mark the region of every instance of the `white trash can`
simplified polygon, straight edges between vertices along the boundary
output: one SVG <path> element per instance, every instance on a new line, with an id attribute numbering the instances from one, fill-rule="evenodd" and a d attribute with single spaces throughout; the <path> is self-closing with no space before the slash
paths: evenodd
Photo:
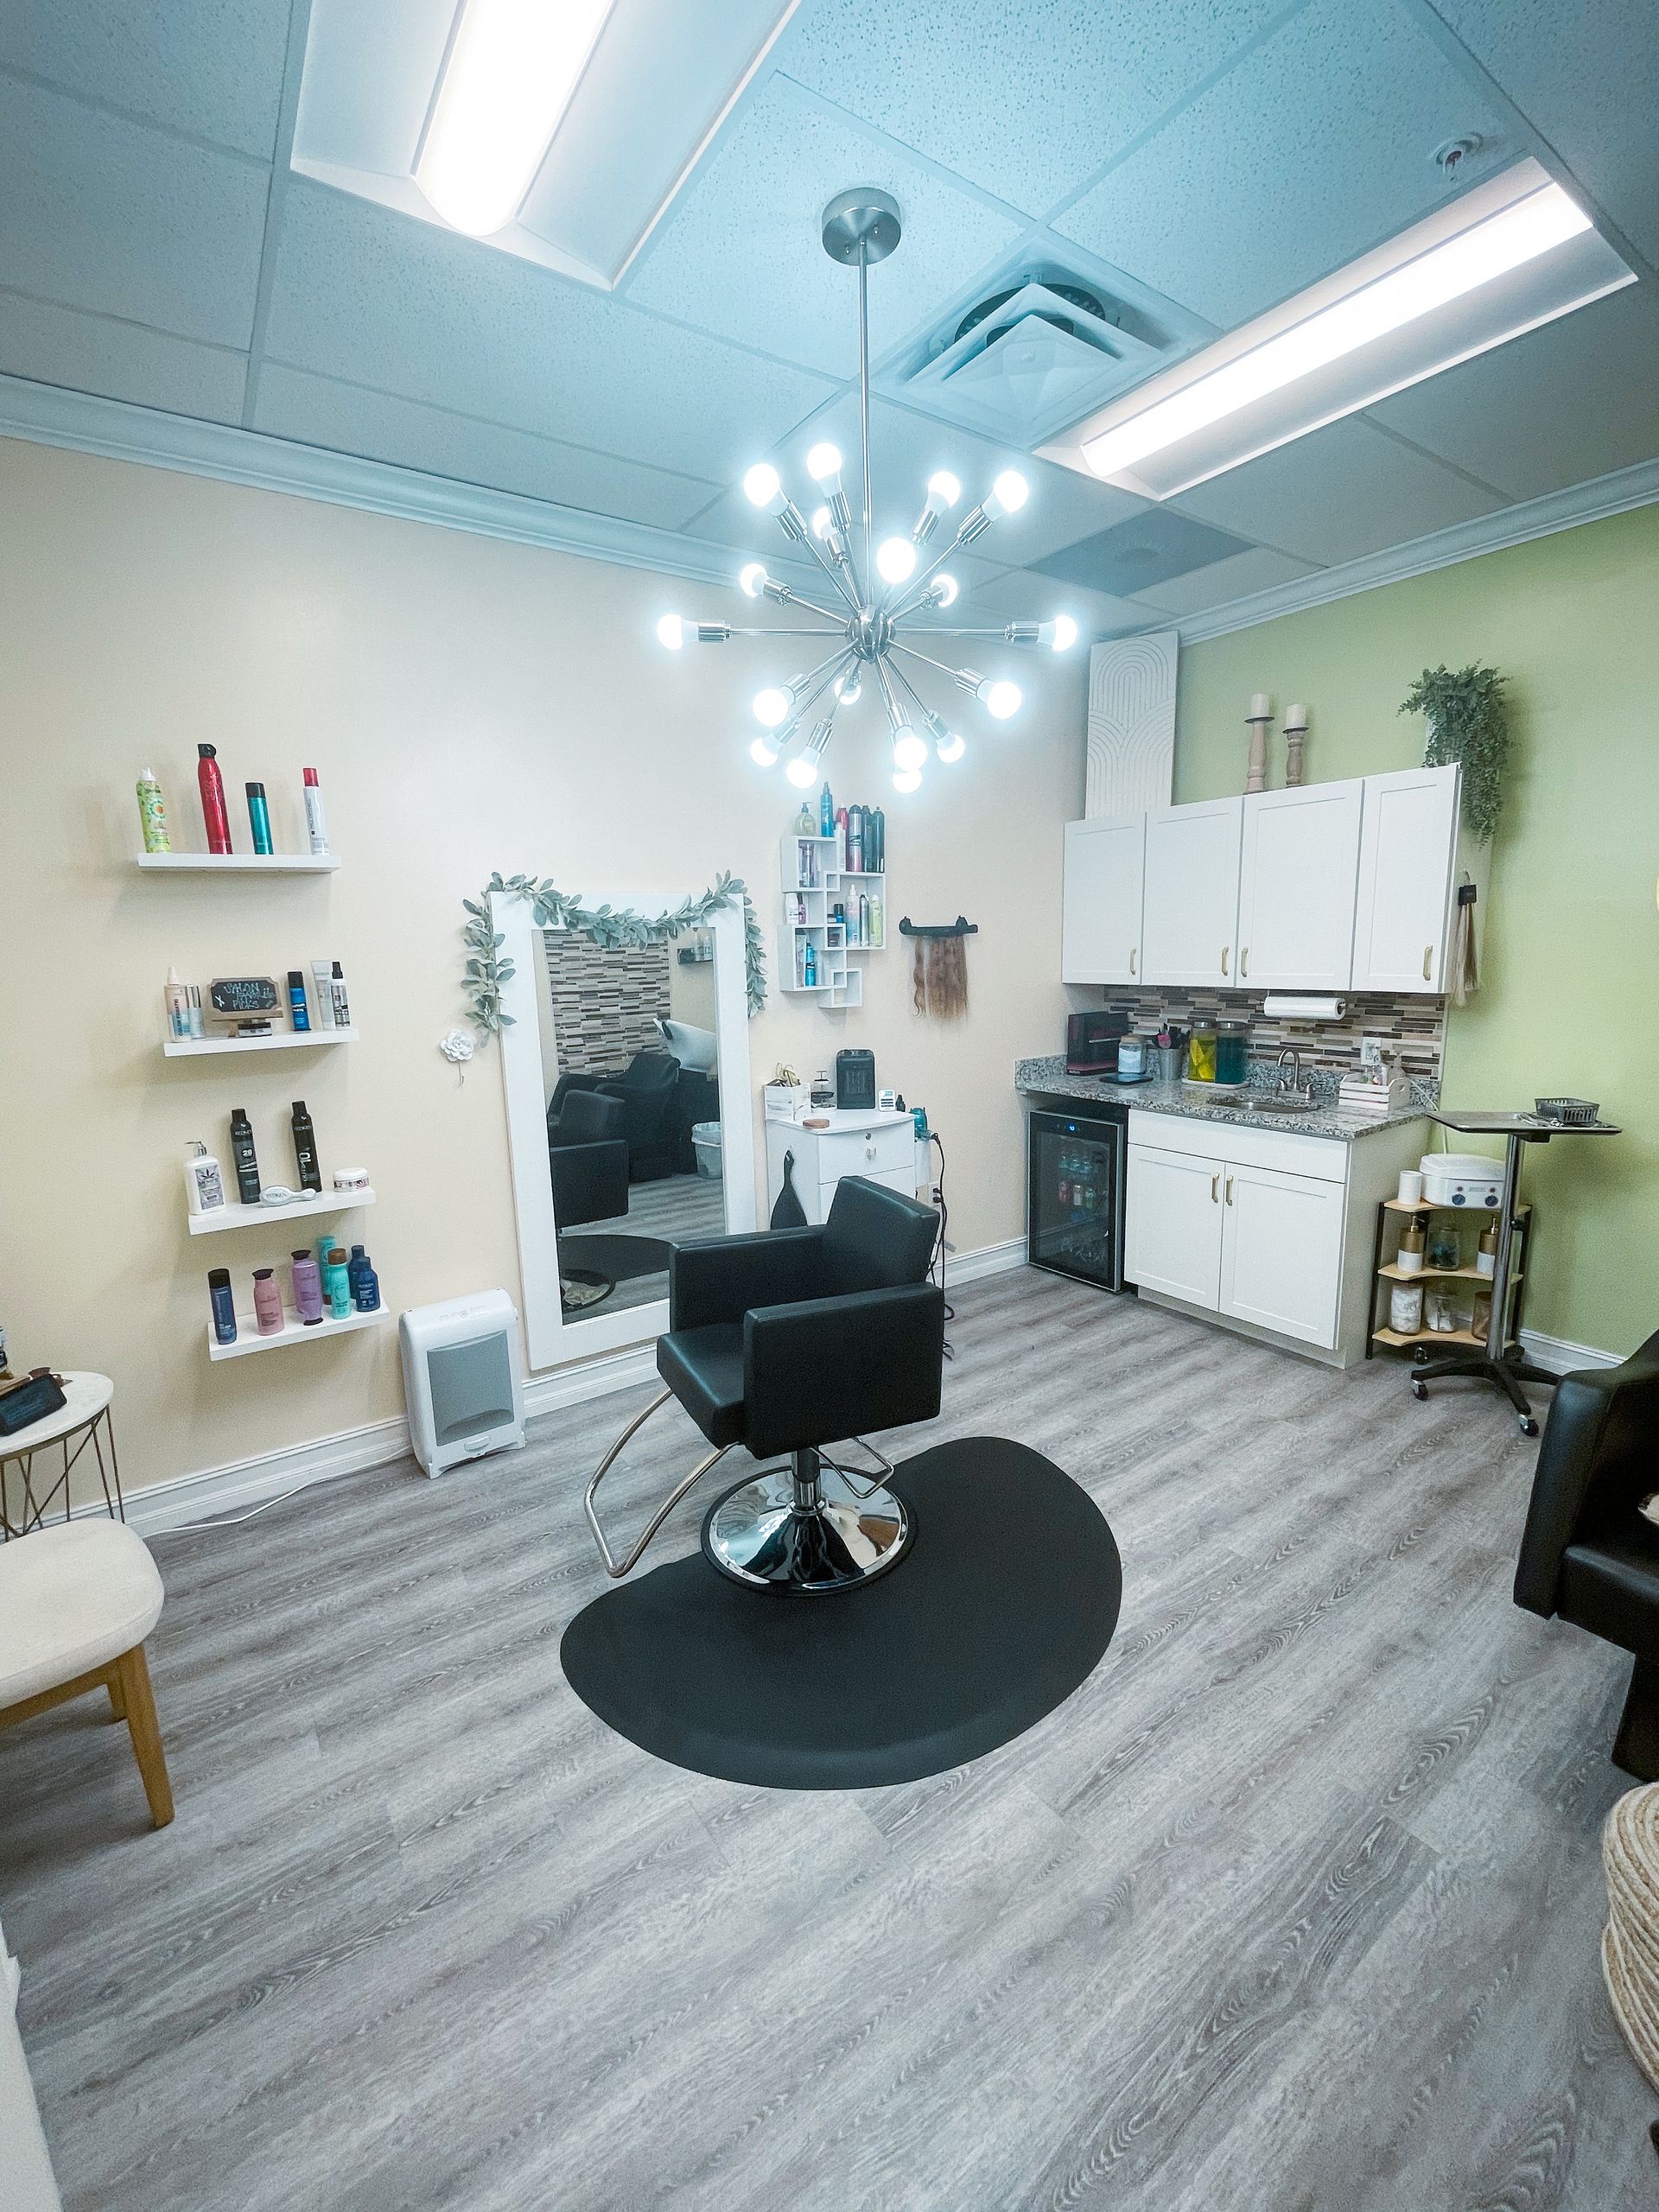
<path id="1" fill-rule="evenodd" d="M 691 1135 L 699 1175 L 716 1179 L 721 1176 L 721 1127 L 719 1122 L 708 1122 L 692 1125 Z"/>

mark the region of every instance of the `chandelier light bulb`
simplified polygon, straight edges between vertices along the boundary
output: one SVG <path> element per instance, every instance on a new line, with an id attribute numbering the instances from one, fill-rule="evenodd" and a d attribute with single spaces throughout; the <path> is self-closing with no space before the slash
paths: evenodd
<path id="1" fill-rule="evenodd" d="M 995 520 L 1019 511 L 1026 503 L 1028 497 L 1028 486 L 1023 476 L 1016 470 L 1009 469 L 1001 473 L 995 480 L 991 492 L 983 503 L 983 512 L 989 519 Z"/>
<path id="2" fill-rule="evenodd" d="M 959 586 L 956 579 L 947 572 L 941 572 L 933 578 L 930 594 L 935 604 L 942 610 L 952 606 L 959 595 Z"/>
<path id="3" fill-rule="evenodd" d="M 893 757 L 896 768 L 901 771 L 910 769 L 918 770 L 926 762 L 927 750 L 925 741 L 912 728 L 906 724 L 899 726 L 893 733 Z"/>
<path id="4" fill-rule="evenodd" d="M 817 762 L 812 755 L 804 753 L 798 755 L 788 763 L 785 771 L 786 777 L 797 788 L 810 789 L 816 780 Z"/>
<path id="5" fill-rule="evenodd" d="M 757 692 L 753 702 L 753 709 L 756 718 L 766 729 L 778 730 L 787 720 L 793 703 L 793 692 L 789 687 L 768 686 Z M 1018 704 L 1017 690 L 1014 704 Z"/>
<path id="6" fill-rule="evenodd" d="M 771 736 L 763 734 L 755 736 L 749 747 L 750 757 L 756 765 L 763 768 L 768 768 L 776 764 L 780 750 Z"/>
<path id="7" fill-rule="evenodd" d="M 1048 645 L 1057 653 L 1067 651 L 1077 641 L 1078 627 L 1074 619 L 1065 613 L 1039 626 L 1038 633 L 1039 641 Z"/>
<path id="8" fill-rule="evenodd" d="M 838 480 L 842 464 L 842 457 L 839 449 L 831 442 L 821 442 L 810 449 L 806 458 L 806 471 L 820 486 L 830 490 Z"/>
<path id="9" fill-rule="evenodd" d="M 758 599 L 763 591 L 767 577 L 767 573 L 763 563 L 756 562 L 746 564 L 740 571 L 738 580 L 745 594 L 753 600 Z"/>
<path id="10" fill-rule="evenodd" d="M 938 759 L 944 763 L 954 763 L 961 760 L 966 751 L 965 741 L 959 734 L 946 730 L 936 739 L 936 752 Z"/>
<path id="11" fill-rule="evenodd" d="M 760 462 L 751 467 L 743 478 L 743 487 L 746 496 L 755 506 L 774 513 L 780 512 L 785 504 L 778 472 L 770 463 Z"/>
<path id="12" fill-rule="evenodd" d="M 949 470 L 939 470 L 929 478 L 927 486 L 929 503 L 940 508 L 955 507 L 961 496 L 961 486 L 958 479 Z"/>
<path id="13" fill-rule="evenodd" d="M 911 539 L 895 536 L 884 540 L 877 550 L 876 565 L 882 578 L 891 585 L 902 585 L 914 572 L 917 561 L 916 547 Z"/>
<path id="14" fill-rule="evenodd" d="M 909 794 L 918 789 L 922 780 L 919 769 L 913 766 L 896 769 L 892 779 L 893 787 L 901 794 Z"/>
<path id="15" fill-rule="evenodd" d="M 829 505 L 825 504 L 818 506 L 810 517 L 810 524 L 814 535 L 822 542 L 827 541 L 833 527 L 833 518 Z"/>
<path id="16" fill-rule="evenodd" d="M 976 696 L 995 719 L 1006 720 L 1014 715 L 1021 706 L 1023 696 L 1018 684 L 1010 680 L 986 677 L 976 686 Z"/>
<path id="17" fill-rule="evenodd" d="M 674 613 L 665 613 L 658 620 L 655 632 L 660 643 L 669 650 L 678 651 L 683 647 L 687 625 L 682 617 Z"/>
<path id="18" fill-rule="evenodd" d="M 834 689 L 836 696 L 842 703 L 850 706 L 857 702 L 861 695 L 861 677 L 855 668 L 847 675 L 836 680 Z"/>

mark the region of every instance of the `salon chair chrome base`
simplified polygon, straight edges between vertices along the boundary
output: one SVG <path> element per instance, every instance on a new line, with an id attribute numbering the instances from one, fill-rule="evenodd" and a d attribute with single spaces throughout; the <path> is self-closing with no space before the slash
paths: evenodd
<path id="1" fill-rule="evenodd" d="M 875 1578 L 899 1561 L 912 1540 L 914 1527 L 901 1501 L 877 1483 L 864 1486 L 810 1448 L 794 1452 L 791 1467 L 768 1470 L 728 1491 L 712 1506 L 702 1525 L 704 1554 L 717 1569 L 747 1586 L 810 1595 L 844 1591 Z"/>

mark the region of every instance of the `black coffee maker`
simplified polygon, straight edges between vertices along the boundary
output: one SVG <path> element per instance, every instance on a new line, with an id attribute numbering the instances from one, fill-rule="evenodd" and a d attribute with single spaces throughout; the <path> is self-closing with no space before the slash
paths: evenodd
<path id="1" fill-rule="evenodd" d="M 838 1052 L 836 1060 L 836 1108 L 842 1109 L 874 1110 L 877 1103 L 874 1052 L 867 1048 L 847 1048 Z"/>

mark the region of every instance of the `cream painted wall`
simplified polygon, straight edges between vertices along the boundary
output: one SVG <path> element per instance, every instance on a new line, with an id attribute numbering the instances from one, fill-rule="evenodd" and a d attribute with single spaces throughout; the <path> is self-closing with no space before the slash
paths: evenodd
<path id="1" fill-rule="evenodd" d="M 225 1154 L 229 1107 L 246 1103 L 267 1173 L 289 1167 L 288 1103 L 310 1103 L 323 1162 L 366 1165 L 380 1203 L 342 1224 L 367 1243 L 393 1309 L 496 1283 L 518 1289 L 501 1085 L 493 1050 L 458 1084 L 435 1044 L 459 1017 L 460 905 L 496 868 L 546 873 L 577 892 L 621 882 L 690 892 L 729 867 L 754 890 L 773 971 L 779 842 L 792 818 L 789 786 L 746 760 L 747 696 L 777 658 L 743 642 L 671 658 L 652 643 L 653 619 L 670 606 L 718 608 L 721 594 L 546 551 L 20 442 L 0 442 L 0 672 L 6 868 L 0 1305 L 16 1358 L 111 1373 L 125 1479 L 134 1487 L 368 1424 L 402 1410 L 395 1329 L 215 1366 L 204 1351 L 207 1267 L 281 1261 L 293 1239 L 276 1229 L 192 1241 L 184 1230 L 183 1146 L 199 1134 Z M 875 714 L 863 710 L 831 748 L 836 791 L 887 805 L 894 914 L 975 918 L 969 1019 L 944 1027 L 913 1014 L 902 950 L 870 962 L 866 1008 L 842 1017 L 776 995 L 750 1031 L 756 1084 L 780 1058 L 810 1070 L 848 1042 L 873 1046 L 880 1077 L 928 1107 L 948 1148 L 952 1241 L 965 1252 L 1021 1233 L 1021 1121 L 1010 1081 L 1015 1056 L 1057 1048 L 1066 997 L 1058 982 L 1060 824 L 1082 810 L 1084 666 L 1033 663 L 1030 705 L 1016 726 L 974 728 L 969 757 L 906 802 L 890 790 Z M 326 954 L 341 959 L 363 1043 L 345 1050 L 186 1064 L 160 1056 L 162 977 L 286 969 Z M 149 764 L 162 779 L 176 846 L 200 842 L 194 771 L 196 742 L 217 742 L 240 838 L 244 780 L 265 781 L 280 847 L 301 844 L 300 767 L 319 767 L 341 868 L 332 876 L 232 881 L 139 874 L 135 778 Z"/>

